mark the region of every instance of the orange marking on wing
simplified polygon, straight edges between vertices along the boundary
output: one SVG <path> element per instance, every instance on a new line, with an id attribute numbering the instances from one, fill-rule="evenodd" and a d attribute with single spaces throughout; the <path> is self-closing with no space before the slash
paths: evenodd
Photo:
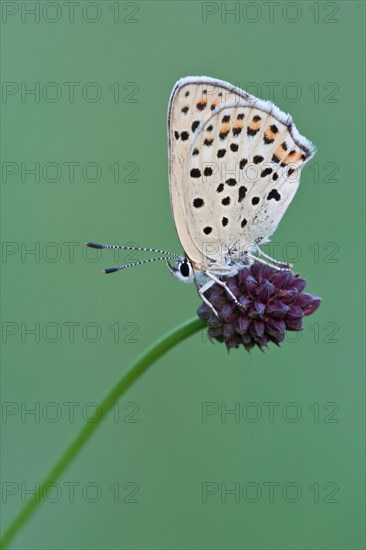
<path id="1" fill-rule="evenodd" d="M 295 152 L 290 152 L 288 156 L 285 160 L 284 162 L 287 166 L 288 165 L 290 164 L 292 169 L 294 170 L 300 168 L 303 154 L 301 151 L 293 151 Z"/>
<path id="2" fill-rule="evenodd" d="M 296 159 L 295 160 L 296 154 L 296 150 L 294 150 L 289 152 L 284 160 L 282 158 L 281 161 L 285 164 L 294 163 Z"/>
<path id="3" fill-rule="evenodd" d="M 276 149 L 274 155 L 281 161 L 285 158 L 286 154 L 286 153 L 283 149 L 281 145 L 281 143 Z"/>
<path id="4" fill-rule="evenodd" d="M 292 162 L 290 157 L 288 155 L 286 158 L 282 159 L 281 160 L 282 163 L 287 165 L 288 164 L 291 162 Z"/>
<path id="5" fill-rule="evenodd" d="M 205 99 L 197 101 L 196 106 L 198 107 L 205 108 L 207 104 L 207 100 L 203 100 Z"/>
<path id="6" fill-rule="evenodd" d="M 277 131 L 276 133 L 271 130 L 271 128 L 267 128 L 264 134 L 264 135 L 267 140 L 271 140 L 275 139 L 278 133 Z"/>
<path id="7" fill-rule="evenodd" d="M 220 129 L 220 133 L 226 133 L 230 131 L 230 123 L 226 123 L 225 125 L 224 123 Z"/>
<path id="8" fill-rule="evenodd" d="M 299 150 L 296 154 L 295 158 L 292 160 L 296 162 L 298 161 L 302 161 L 303 160 L 302 156 L 303 158 L 303 153 L 300 151 Z"/>
<path id="9" fill-rule="evenodd" d="M 259 130 L 261 127 L 260 121 L 252 121 L 250 125 L 249 124 L 249 129 L 255 131 Z"/>

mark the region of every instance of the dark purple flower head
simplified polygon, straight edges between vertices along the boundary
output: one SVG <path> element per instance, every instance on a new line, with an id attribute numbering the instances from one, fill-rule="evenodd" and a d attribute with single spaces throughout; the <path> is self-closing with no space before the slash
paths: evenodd
<path id="1" fill-rule="evenodd" d="M 309 315 L 318 309 L 321 302 L 319 297 L 303 292 L 307 282 L 297 274 L 293 275 L 290 271 L 279 271 L 269 266 L 255 262 L 249 267 L 245 267 L 236 275 L 225 280 L 226 284 L 240 303 L 241 307 L 236 305 L 223 287 L 216 283 L 204 294 L 219 314 L 218 318 L 204 302 L 198 309 L 198 316 L 207 323 L 209 338 L 225 343 L 228 349 L 237 348 L 242 344 L 248 352 L 257 345 L 260 349 L 267 346 L 268 342 L 273 342 L 278 345 L 285 339 L 285 330 L 294 331 L 302 331 L 303 316 Z"/>

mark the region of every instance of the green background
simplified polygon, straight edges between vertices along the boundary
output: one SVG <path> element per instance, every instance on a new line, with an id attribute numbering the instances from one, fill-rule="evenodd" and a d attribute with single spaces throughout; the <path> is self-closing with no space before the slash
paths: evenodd
<path id="1" fill-rule="evenodd" d="M 98 402 L 129 363 L 155 339 L 194 314 L 200 302 L 193 286 L 179 285 L 162 262 L 102 278 L 100 270 L 116 263 L 108 250 L 94 262 L 86 257 L 81 244 L 88 240 L 129 243 L 181 252 L 170 211 L 167 172 L 166 112 L 170 91 L 179 77 L 204 74 L 237 84 L 291 112 L 300 131 L 317 145 L 318 153 L 304 171 L 300 188 L 274 237 L 276 258 L 296 256 L 296 269 L 309 280 L 308 290 L 323 297 L 321 309 L 306 321 L 301 338 L 265 352 L 234 350 L 228 355 L 224 346 L 206 343 L 204 334 L 197 334 L 162 358 L 128 393 L 119 406 L 120 419 L 111 415 L 60 480 L 53 502 L 44 503 L 12 544 L 15 549 L 364 549 L 363 470 L 364 431 L 363 310 L 363 194 L 364 2 L 280 2 L 271 20 L 268 3 L 236 2 L 241 13 L 225 17 L 221 3 L 181 2 L 96 2 L 102 16 L 92 24 L 96 8 L 80 1 L 72 23 L 62 2 L 60 21 L 52 4 L 37 22 L 16 2 L 19 12 L 2 20 L 2 80 L 31 88 L 39 81 L 40 101 L 17 92 L 2 98 L 2 168 L 17 167 L 19 172 L 2 178 L 3 361 L 2 383 L 6 414 L 2 419 L 2 482 L 12 483 L 15 495 L 3 494 L 3 531 L 22 505 L 23 492 L 40 481 L 84 421 L 92 402 Z M 58 182 L 51 166 L 45 176 L 21 178 L 21 162 L 28 167 L 54 162 L 63 168 Z M 99 181 L 89 182 L 80 168 L 91 161 L 103 170 Z M 202 503 L 202 484 L 207 482 L 218 491 Z M 242 491 L 239 503 L 224 491 L 237 483 Z M 90 101 L 94 87 L 81 88 L 92 81 L 103 91 L 99 101 Z M 202 420 L 202 409 L 208 401 L 218 412 Z M 74 103 L 69 101 L 65 82 L 76 82 Z M 63 163 L 78 162 L 73 183 Z M 43 85 L 56 82 L 62 91 L 59 101 L 50 101 L 56 89 Z M 120 164 L 120 181 L 114 182 L 110 165 Z M 25 331 L 39 323 L 40 339 Z M 269 497 L 268 482 L 277 483 L 272 503 Z M 108 88 L 119 82 L 119 102 Z M 70 401 L 76 405 L 74 423 L 68 415 Z M 239 406 L 240 419 L 223 413 Z M 39 406 L 39 419 L 23 412 Z M 76 484 L 74 503 L 69 497 L 70 482 Z M 76 323 L 73 342 L 68 333 L 70 323 Z M 276 403 L 272 423 L 267 403 Z M 294 503 L 294 487 L 301 488 L 301 497 Z M 202 10 L 216 11 L 203 22 Z M 125 502 L 133 490 L 138 503 Z M 121 487 L 117 503 L 111 487 Z M 95 487 L 102 495 L 94 504 Z M 23 252 L 40 247 L 34 256 Z M 123 182 L 134 167 L 139 171 Z M 119 3 L 119 22 L 113 19 Z M 268 83 L 275 83 L 272 98 Z"/>

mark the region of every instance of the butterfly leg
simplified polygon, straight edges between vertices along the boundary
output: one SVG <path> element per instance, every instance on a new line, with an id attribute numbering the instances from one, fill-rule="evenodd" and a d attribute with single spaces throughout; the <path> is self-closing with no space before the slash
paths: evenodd
<path id="1" fill-rule="evenodd" d="M 220 318 L 219 317 L 218 313 L 214 307 L 204 295 L 204 294 L 208 289 L 212 287 L 215 282 L 216 281 L 210 280 L 209 279 L 202 287 L 198 289 L 199 294 L 203 302 L 212 310 L 216 317 Z"/>
<path id="2" fill-rule="evenodd" d="M 223 287 L 234 302 L 237 306 L 241 308 L 242 306 L 235 296 L 224 281 L 221 280 L 209 272 L 205 272 L 206 275 L 211 279 L 212 283 L 216 283 Z"/>
<path id="3" fill-rule="evenodd" d="M 249 257 L 255 261 L 271 267 L 276 270 L 281 271 L 290 271 L 290 268 L 288 267 L 279 267 L 278 265 L 274 265 L 263 259 L 257 256 L 250 254 L 248 254 Z M 283 265 L 287 265 L 289 264 L 285 264 Z"/>
<path id="4" fill-rule="evenodd" d="M 257 246 L 256 249 L 258 253 L 260 256 L 269 260 L 273 263 L 288 269 L 293 267 L 293 265 L 291 263 L 283 262 L 277 260 L 268 255 L 259 248 L 259 246 Z"/>

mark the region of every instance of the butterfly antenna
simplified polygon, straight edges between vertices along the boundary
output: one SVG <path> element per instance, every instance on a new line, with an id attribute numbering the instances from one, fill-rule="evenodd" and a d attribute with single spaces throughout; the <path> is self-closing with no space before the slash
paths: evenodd
<path id="1" fill-rule="evenodd" d="M 108 274 L 123 270 L 124 269 L 131 267 L 162 260 L 168 260 L 171 258 L 169 257 L 159 257 L 155 258 L 144 260 L 138 262 L 127 264 L 121 266 L 110 268 L 105 269 L 101 272 L 104 274 Z"/>
<path id="2" fill-rule="evenodd" d="M 96 249 L 119 249 L 136 251 L 140 251 L 155 252 L 165 254 L 171 257 L 178 258 L 178 255 L 170 252 L 158 249 L 151 248 L 137 247 L 118 245 L 101 244 L 93 242 L 86 242 L 85 246 Z M 136 264 L 130 264 L 133 265 L 138 265 Z"/>

